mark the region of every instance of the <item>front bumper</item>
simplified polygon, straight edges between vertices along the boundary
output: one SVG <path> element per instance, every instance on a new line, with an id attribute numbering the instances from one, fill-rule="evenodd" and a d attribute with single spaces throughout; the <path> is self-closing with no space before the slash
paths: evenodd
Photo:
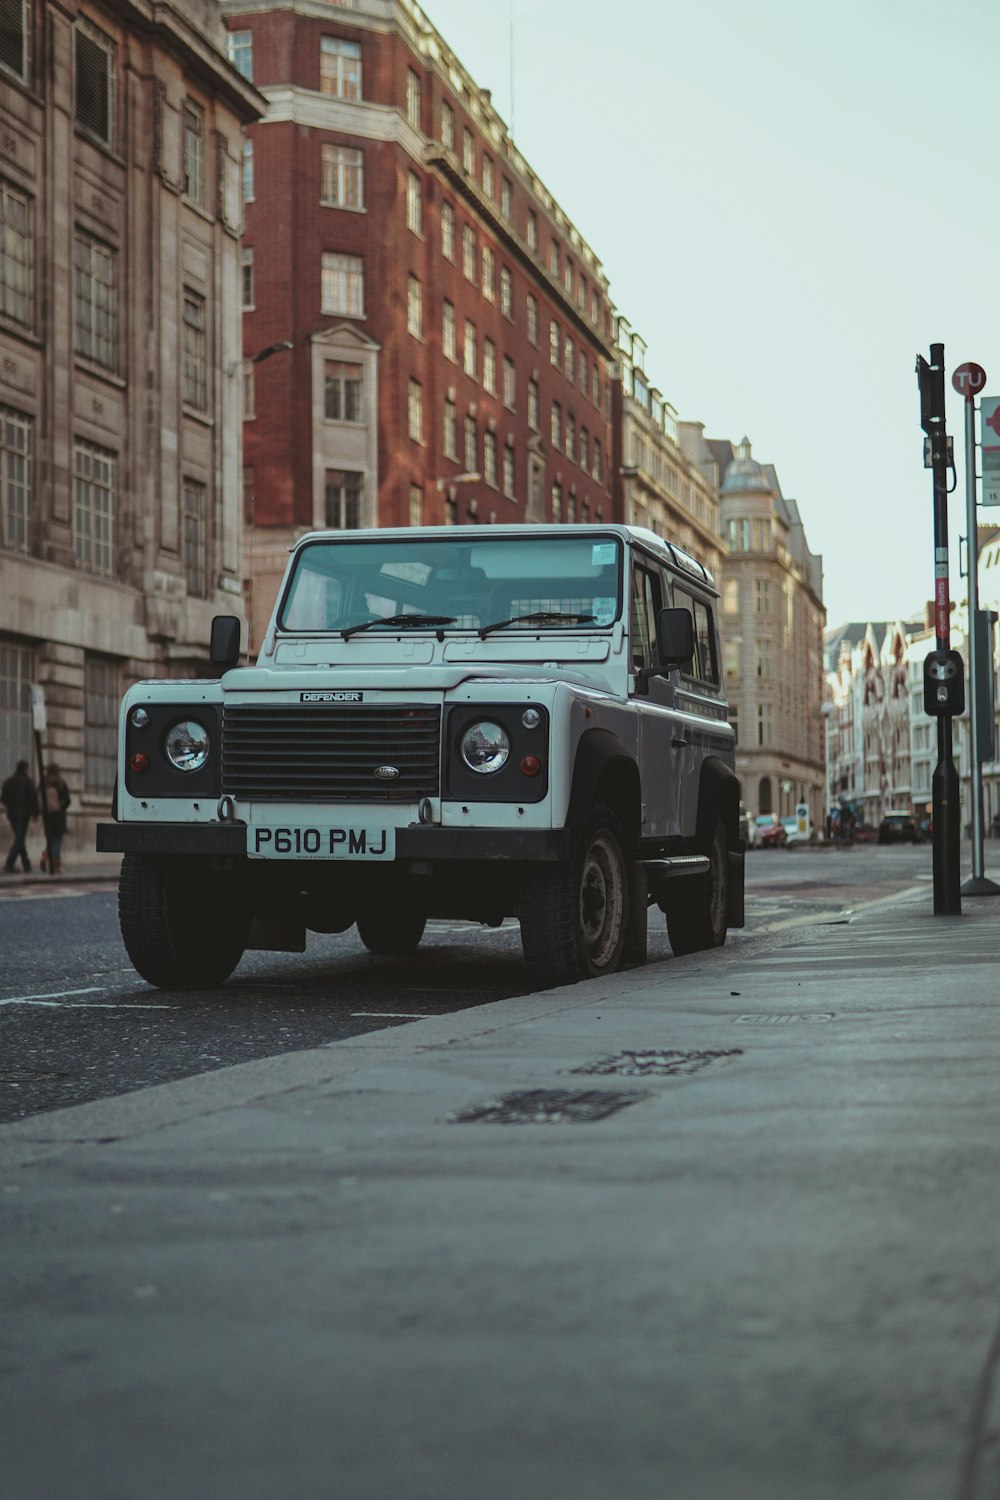
<path id="1" fill-rule="evenodd" d="M 440 861 L 478 863 L 493 861 L 556 863 L 569 857 L 572 847 L 572 830 L 452 828 L 416 826 L 396 829 L 396 867 L 403 861 Z M 239 823 L 188 824 L 159 822 L 98 824 L 97 829 L 97 852 L 246 857 L 247 849 L 246 825 Z M 342 868 L 345 861 L 335 862 Z"/>

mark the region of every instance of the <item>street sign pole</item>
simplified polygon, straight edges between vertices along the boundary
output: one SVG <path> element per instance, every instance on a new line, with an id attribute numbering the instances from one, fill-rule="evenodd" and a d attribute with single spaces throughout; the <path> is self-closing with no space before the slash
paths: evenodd
<path id="1" fill-rule="evenodd" d="M 950 648 L 950 613 L 947 499 L 948 487 L 948 444 L 945 421 L 944 372 L 944 347 L 941 343 L 930 345 L 930 364 L 918 354 L 916 368 L 921 400 L 921 426 L 931 441 L 931 464 L 933 475 L 935 575 L 935 622 L 937 651 L 946 653 Z M 932 859 L 934 915 L 961 915 L 960 867 L 960 787 L 953 756 L 952 718 L 944 713 L 938 717 L 938 760 L 932 779 L 933 831 Z"/>
<path id="2" fill-rule="evenodd" d="M 978 543 L 975 414 L 975 398 L 986 386 L 986 373 L 979 364 L 967 363 L 958 367 L 952 377 L 952 385 L 964 398 L 968 577 L 967 581 L 969 665 L 971 841 L 972 876 L 961 888 L 962 895 L 977 896 L 1000 894 L 1000 886 L 985 877 L 981 735 L 980 722 L 982 707 L 977 690 L 979 675 L 980 632 L 977 627 L 978 613 Z"/>

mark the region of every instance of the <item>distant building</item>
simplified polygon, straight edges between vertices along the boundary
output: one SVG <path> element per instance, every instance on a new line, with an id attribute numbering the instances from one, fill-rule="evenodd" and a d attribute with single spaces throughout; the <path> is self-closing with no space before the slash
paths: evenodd
<path id="1" fill-rule="evenodd" d="M 246 510 L 254 640 L 259 642 L 291 542 L 305 529 L 445 523 L 616 519 L 610 466 L 612 322 L 606 277 L 594 252 L 521 155 L 492 104 L 413 0 L 356 0 L 349 6 L 223 0 L 233 58 L 269 101 L 266 116 L 250 133 L 245 162 L 247 217 L 244 268 Z M 262 360 L 260 355 L 286 343 L 293 347 Z"/>
<path id="2" fill-rule="evenodd" d="M 0 769 L 33 751 L 30 685 L 45 690 L 45 751 L 61 767 L 74 797 L 68 848 L 93 849 L 93 824 L 107 814 L 114 776 L 118 704 L 123 687 L 140 676 L 203 672 L 212 615 L 241 609 L 240 267 L 242 131 L 261 101 L 226 58 L 226 35 L 215 2 L 129 0 L 15 1 L 2 7 L 0 30 L 0 536 Z"/>
<path id="3" fill-rule="evenodd" d="M 796 503 L 782 495 L 775 470 L 754 460 L 747 437 L 735 448 L 727 441 L 708 442 L 721 470 L 720 507 L 722 534 L 728 550 L 722 560 L 723 668 L 737 735 L 737 770 L 742 780 L 744 804 L 750 813 L 792 814 L 799 803 L 808 805 L 814 826 L 824 826 L 823 658 L 824 609 L 821 559 L 809 550 Z"/>

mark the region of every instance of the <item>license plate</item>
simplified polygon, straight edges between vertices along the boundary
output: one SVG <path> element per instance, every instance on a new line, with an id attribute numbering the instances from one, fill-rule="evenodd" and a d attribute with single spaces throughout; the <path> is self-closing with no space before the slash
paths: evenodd
<path id="1" fill-rule="evenodd" d="M 344 827 L 322 827 L 251 825 L 247 831 L 247 854 L 252 858 L 318 859 L 335 860 L 393 860 L 395 855 L 394 829 L 362 826 Z"/>

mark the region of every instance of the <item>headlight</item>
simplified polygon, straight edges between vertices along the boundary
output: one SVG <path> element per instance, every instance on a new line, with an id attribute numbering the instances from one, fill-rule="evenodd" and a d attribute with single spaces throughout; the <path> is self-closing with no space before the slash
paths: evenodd
<path id="1" fill-rule="evenodd" d="M 185 720 L 174 724 L 167 732 L 164 742 L 164 752 L 170 763 L 179 771 L 192 772 L 200 770 L 205 764 L 209 756 L 210 742 L 208 731 L 197 721 Z"/>
<path id="2" fill-rule="evenodd" d="M 510 742 L 507 734 L 501 726 L 491 721 L 481 721 L 469 727 L 462 736 L 460 747 L 461 758 L 467 767 L 477 773 L 488 774 L 497 772 L 506 764 L 510 751 Z"/>

